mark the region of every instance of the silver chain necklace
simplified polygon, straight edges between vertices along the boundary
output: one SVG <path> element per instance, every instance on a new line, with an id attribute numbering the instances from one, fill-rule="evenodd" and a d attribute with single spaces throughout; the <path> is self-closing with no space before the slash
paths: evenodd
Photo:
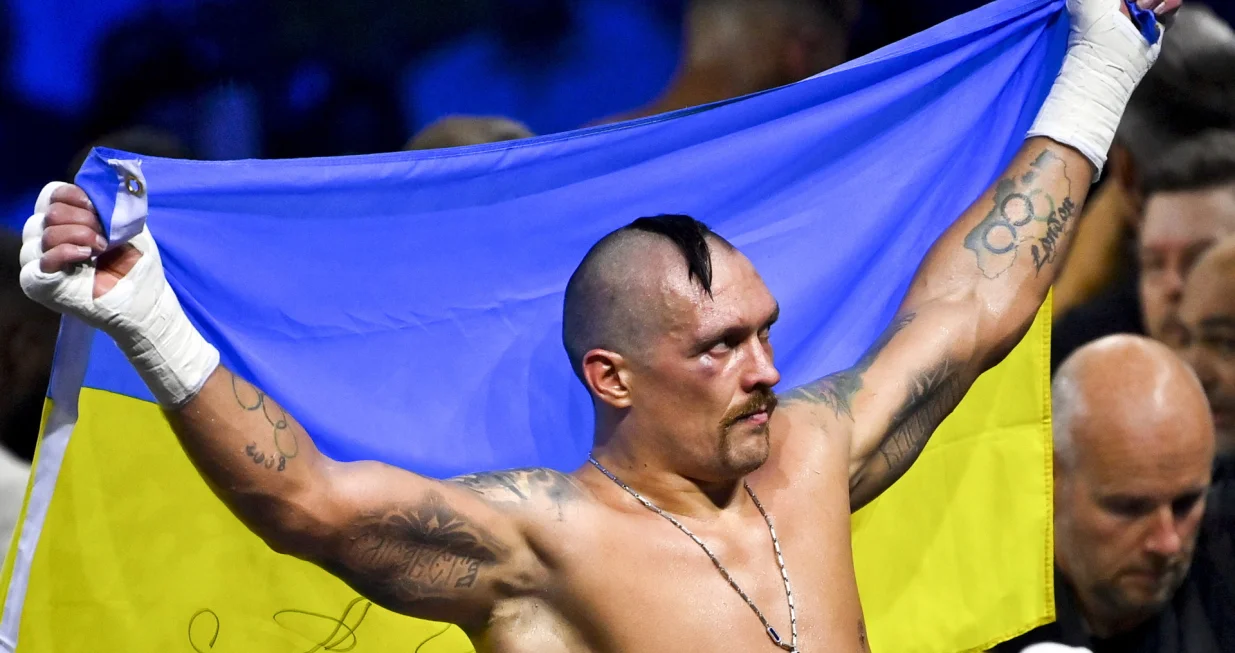
<path id="1" fill-rule="evenodd" d="M 747 483 L 743 480 L 743 486 L 767 524 L 771 537 L 781 575 L 784 582 L 790 617 L 791 631 L 791 641 L 786 643 L 753 601 L 737 583 L 706 544 L 675 518 L 655 505 L 624 483 L 596 460 L 593 456 L 589 456 L 589 461 L 606 476 L 631 495 L 648 509 L 666 519 L 694 541 L 707 555 L 723 577 L 758 617 L 772 641 L 777 647 L 792 653 L 799 653 L 797 648 L 798 636 L 793 594 L 777 536 L 772 521 L 759 500 Z"/>

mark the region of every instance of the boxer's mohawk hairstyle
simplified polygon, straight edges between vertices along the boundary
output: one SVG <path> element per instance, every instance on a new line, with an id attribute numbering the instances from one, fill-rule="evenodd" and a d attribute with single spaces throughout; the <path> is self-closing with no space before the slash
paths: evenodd
<path id="1" fill-rule="evenodd" d="M 650 278 L 666 272 L 649 267 L 649 259 L 644 256 L 655 239 L 663 238 L 672 243 L 684 258 L 689 280 L 696 281 L 710 297 L 713 279 L 712 250 L 716 245 L 732 249 L 732 245 L 715 233 L 705 224 L 686 215 L 659 215 L 641 218 L 608 234 L 592 247 L 569 280 L 565 292 L 563 310 L 563 341 L 575 372 L 582 379 L 582 358 L 590 349 L 601 348 L 627 355 L 637 355 L 661 333 L 661 319 L 654 305 L 648 305 L 642 301 L 644 287 L 656 285 Z"/>
<path id="2" fill-rule="evenodd" d="M 684 256 L 688 271 L 688 279 L 697 280 L 705 292 L 711 297 L 712 271 L 711 249 L 707 241 L 708 237 L 719 238 L 707 225 L 689 216 L 674 214 L 668 214 L 651 217 L 643 217 L 635 220 L 623 230 L 640 231 L 660 235 L 670 240 Z"/>

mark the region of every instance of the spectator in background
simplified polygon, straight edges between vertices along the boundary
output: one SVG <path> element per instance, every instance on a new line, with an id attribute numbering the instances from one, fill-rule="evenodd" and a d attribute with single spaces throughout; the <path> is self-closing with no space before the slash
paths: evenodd
<path id="1" fill-rule="evenodd" d="M 1197 264 L 1187 280 L 1177 316 L 1167 326 L 1165 341 L 1190 364 L 1200 379 L 1208 397 L 1216 429 L 1220 459 L 1218 476 L 1229 477 L 1235 458 L 1235 238 L 1228 238 L 1208 251 Z M 1235 203 L 1235 185 L 1228 189 Z"/>
<path id="2" fill-rule="evenodd" d="M 422 150 L 446 148 L 515 140 L 532 137 L 534 135 L 524 124 L 505 118 L 495 117 L 450 116 L 434 122 L 419 132 L 405 146 L 405 150 Z"/>
<path id="3" fill-rule="evenodd" d="M 1031 644 L 1049 642 L 1084 647 L 1098 653 L 1215 653 L 1233 650 L 1235 642 L 1228 639 L 1232 605 L 1212 602 L 1214 579 L 1229 578 L 1235 559 L 1220 550 L 1230 542 L 1229 517 L 1205 511 L 1209 494 L 1230 492 L 1226 485 L 1210 485 L 1215 437 L 1204 392 L 1190 368 L 1164 345 L 1142 337 L 1121 335 L 1103 338 L 1080 349 L 1062 365 L 1053 383 L 1055 500 L 1056 620 L 994 649 L 999 652 L 1019 652 Z M 1216 503 L 1229 512 L 1231 505 L 1220 500 Z"/>
<path id="4" fill-rule="evenodd" d="M 1137 291 L 1138 271 L 1132 256 L 1146 201 L 1144 182 L 1154 177 L 1146 171 L 1172 148 L 1210 129 L 1235 129 L 1235 31 L 1205 6 L 1189 5 L 1180 10 L 1170 38 L 1165 40 L 1160 58 L 1133 95 L 1112 148 L 1104 181 L 1090 198 L 1066 265 L 1055 287 L 1054 303 L 1057 320 L 1053 345 L 1053 365 L 1057 366 L 1069 353 L 1085 343 L 1111 333 L 1144 333 Z"/>
<path id="5" fill-rule="evenodd" d="M 668 88 L 651 104 L 635 111 L 610 118 L 603 122 L 614 122 L 657 114 L 742 96 L 799 81 L 845 62 L 847 58 L 849 33 L 860 11 L 860 0 L 692 0 L 686 16 L 683 50 L 678 69 Z"/>
<path id="6" fill-rule="evenodd" d="M 1206 250 L 1228 235 L 1235 234 L 1235 131 L 1209 133 L 1177 148 L 1151 169 L 1142 185 L 1146 196 L 1143 220 L 1138 240 L 1137 255 L 1140 270 L 1139 295 L 1144 327 L 1151 337 L 1162 340 L 1164 328 L 1174 315 L 1179 305 L 1185 279 L 1196 262 Z"/>

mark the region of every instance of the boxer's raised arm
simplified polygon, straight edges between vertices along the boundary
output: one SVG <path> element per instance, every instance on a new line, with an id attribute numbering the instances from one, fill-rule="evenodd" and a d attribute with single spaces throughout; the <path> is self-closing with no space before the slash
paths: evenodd
<path id="1" fill-rule="evenodd" d="M 210 487 L 249 528 L 275 550 L 318 564 L 376 603 L 403 614 L 480 629 L 499 599 L 536 589 L 545 572 L 523 536 L 525 523 L 549 504 L 572 500 L 578 491 L 569 478 L 549 470 L 524 470 L 472 476 L 454 481 L 436 481 L 378 462 L 339 463 L 320 453 L 301 425 L 264 392 L 220 366 L 186 405 L 168 411 L 168 416 L 186 452 Z"/>
<path id="2" fill-rule="evenodd" d="M 129 243 L 106 252 L 98 219 L 81 189 L 63 184 L 45 188 L 23 233 L 21 284 L 28 295 L 54 310 L 77 317 L 113 337 L 165 410 L 184 450 L 210 486 L 229 508 L 273 549 L 318 563 L 382 606 L 405 614 L 481 628 L 501 597 L 535 589 L 544 574 L 523 533 L 539 511 L 558 515 L 557 504 L 573 497 L 574 484 L 552 471 L 508 472 L 450 482 L 437 481 L 379 463 L 338 463 L 321 454 L 301 425 L 264 392 L 219 365 L 219 353 L 192 327 L 163 274 L 156 244 L 146 229 Z"/>
<path id="3" fill-rule="evenodd" d="M 828 430 L 850 434 L 851 507 L 856 510 L 888 488 L 916 460 L 933 431 L 956 406 L 980 373 L 1001 360 L 1030 328 L 1069 239 L 1093 169 L 1082 155 L 1046 139 L 1030 139 L 1001 179 L 936 242 L 921 265 L 894 320 L 855 366 L 790 392 L 786 406 L 808 406 L 816 420 L 834 423 Z M 1018 228 L 1014 235 L 990 232 Z"/>
<path id="4" fill-rule="evenodd" d="M 1121 115 L 1134 88 L 1156 58 L 1158 47 L 1149 45 L 1133 25 L 1121 0 L 1068 0 L 1073 25 L 1065 63 L 1019 154 L 986 192 L 936 241 L 919 268 L 894 322 L 854 367 L 793 391 L 786 398 L 809 409 L 810 418 L 825 431 L 849 435 L 851 507 L 857 509 L 887 489 L 917 459 L 932 432 L 953 409 L 981 373 L 1001 360 L 1029 329 L 1064 258 L 1094 175 L 1103 165 Z M 1178 7 L 1178 0 L 1143 0 L 1141 5 L 1164 12 Z"/>

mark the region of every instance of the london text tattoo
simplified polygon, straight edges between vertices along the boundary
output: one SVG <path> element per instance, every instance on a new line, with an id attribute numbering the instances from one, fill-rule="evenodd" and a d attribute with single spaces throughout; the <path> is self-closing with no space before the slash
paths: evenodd
<path id="1" fill-rule="evenodd" d="M 855 365 L 845 370 L 830 375 L 791 391 L 783 398 L 787 401 L 811 402 L 826 405 L 839 417 L 853 418 L 851 402 L 855 394 L 863 387 L 862 376 L 870 367 L 879 354 L 899 331 L 906 327 L 916 317 L 912 312 L 896 317 L 864 354 Z"/>
<path id="2" fill-rule="evenodd" d="M 274 446 L 284 462 L 279 465 L 281 471 L 286 462 L 296 457 L 299 452 L 299 442 L 285 412 L 266 396 L 263 392 L 232 373 L 231 382 L 234 396 L 239 406 L 244 410 L 250 412 L 260 411 L 263 417 L 272 428 Z"/>
<path id="3" fill-rule="evenodd" d="M 1058 260 L 1063 237 L 1073 224 L 1077 208 L 1071 196 L 1071 182 L 1065 161 L 1050 150 L 1044 150 L 1030 165 L 1030 169 L 1018 178 L 1013 176 L 1000 180 L 996 185 L 993 205 L 988 215 L 965 237 L 964 246 L 975 253 L 979 269 L 988 278 L 997 278 L 1013 266 L 1022 249 L 1028 246 L 1030 256 L 1037 272 Z M 1067 182 L 1068 190 L 1059 200 L 1045 191 L 1039 182 L 1043 172 L 1055 171 Z"/>
<path id="4" fill-rule="evenodd" d="M 419 503 L 364 516 L 348 528 L 343 550 L 333 570 L 362 593 L 387 606 L 407 605 L 413 602 L 447 597 L 458 591 L 474 588 L 483 570 L 506 555 L 509 551 L 481 525 L 473 522 L 450 507 L 440 494 L 429 492 Z"/>

